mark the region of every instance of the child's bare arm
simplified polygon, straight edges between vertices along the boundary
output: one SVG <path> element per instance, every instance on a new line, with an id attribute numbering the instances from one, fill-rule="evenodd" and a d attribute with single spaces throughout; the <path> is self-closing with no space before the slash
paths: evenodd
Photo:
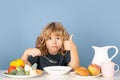
<path id="1" fill-rule="evenodd" d="M 26 49 L 21 57 L 21 58 L 25 63 L 26 64 L 31 65 L 28 60 L 29 55 L 30 56 L 34 56 L 33 57 L 41 55 L 41 53 L 39 49 L 35 48 L 30 48 Z"/>
<path id="2" fill-rule="evenodd" d="M 71 35 L 69 40 L 64 42 L 64 44 L 65 50 L 69 50 L 70 52 L 71 60 L 69 64 L 69 67 L 70 65 L 73 69 L 77 69 L 75 68 L 79 67 L 80 62 L 79 59 L 78 51 L 76 46 L 72 39 L 72 37 Z"/>

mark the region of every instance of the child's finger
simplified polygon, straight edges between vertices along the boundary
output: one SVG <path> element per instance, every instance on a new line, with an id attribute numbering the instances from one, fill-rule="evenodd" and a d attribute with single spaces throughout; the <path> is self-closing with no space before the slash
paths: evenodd
<path id="1" fill-rule="evenodd" d="M 72 41 L 73 35 L 70 35 L 70 39 L 68 40 Z"/>

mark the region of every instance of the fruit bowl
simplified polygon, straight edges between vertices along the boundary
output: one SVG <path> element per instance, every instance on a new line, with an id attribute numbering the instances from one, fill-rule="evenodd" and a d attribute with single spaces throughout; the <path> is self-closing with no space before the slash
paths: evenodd
<path id="1" fill-rule="evenodd" d="M 82 66 L 79 67 L 74 70 L 75 73 L 80 75 L 81 76 L 86 76 L 84 77 L 88 76 L 91 77 L 95 77 L 101 74 L 101 70 L 100 66 L 96 65 L 98 64 L 93 64 L 93 63 L 89 65 L 88 68 L 86 68 Z"/>
<path id="2" fill-rule="evenodd" d="M 73 69 L 71 67 L 65 66 L 48 66 L 50 67 L 45 67 L 43 68 L 45 72 L 46 71 L 49 75 L 50 74 L 55 75 L 53 74 L 58 75 L 65 74 L 71 71 Z"/>

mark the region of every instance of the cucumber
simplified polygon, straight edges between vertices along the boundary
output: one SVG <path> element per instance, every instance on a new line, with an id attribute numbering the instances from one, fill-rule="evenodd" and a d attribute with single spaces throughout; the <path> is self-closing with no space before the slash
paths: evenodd
<path id="1" fill-rule="evenodd" d="M 26 74 L 24 70 L 19 70 L 21 71 L 17 71 L 16 74 L 17 75 L 25 75 Z"/>

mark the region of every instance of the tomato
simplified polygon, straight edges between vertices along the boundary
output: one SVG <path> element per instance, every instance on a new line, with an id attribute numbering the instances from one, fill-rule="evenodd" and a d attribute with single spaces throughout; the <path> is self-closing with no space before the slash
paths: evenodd
<path id="1" fill-rule="evenodd" d="M 8 69 L 8 73 L 10 73 L 17 68 L 14 66 L 10 66 Z"/>

